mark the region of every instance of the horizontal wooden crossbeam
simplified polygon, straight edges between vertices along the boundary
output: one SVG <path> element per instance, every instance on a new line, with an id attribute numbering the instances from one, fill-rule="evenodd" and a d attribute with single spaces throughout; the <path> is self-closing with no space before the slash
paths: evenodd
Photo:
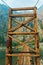
<path id="1" fill-rule="evenodd" d="M 11 8 L 12 11 L 24 10 L 35 10 L 33 9 L 37 7 L 25 7 L 23 8 Z"/>
<path id="2" fill-rule="evenodd" d="M 34 14 L 10 14 L 10 17 L 34 17 L 36 15 Z"/>
<path id="3" fill-rule="evenodd" d="M 16 54 L 17 53 L 13 54 L 6 54 L 6 56 L 30 56 L 34 57 L 35 56 L 39 56 L 39 54 L 34 54 L 24 53 L 20 54 L 22 53 Z"/>
<path id="4" fill-rule="evenodd" d="M 8 32 L 8 34 L 13 35 L 35 35 L 39 33 L 35 32 Z"/>

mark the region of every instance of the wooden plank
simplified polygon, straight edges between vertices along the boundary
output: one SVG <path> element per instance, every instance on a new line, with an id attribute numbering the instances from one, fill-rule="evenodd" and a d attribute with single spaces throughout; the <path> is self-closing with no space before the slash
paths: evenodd
<path id="1" fill-rule="evenodd" d="M 32 58 L 29 56 L 27 58 L 26 65 L 31 65 L 30 59 Z M 30 52 L 30 49 L 26 48 L 26 50 Z M 29 53 L 29 55 L 30 55 L 30 54 Z"/>
<path id="2" fill-rule="evenodd" d="M 18 65 L 23 65 L 24 61 L 24 56 L 19 56 L 19 60 Z M 24 51 L 24 47 L 21 51 L 22 53 Z"/>
<path id="3" fill-rule="evenodd" d="M 8 34 L 13 35 L 36 35 L 38 33 L 36 32 L 8 32 Z"/>
<path id="4" fill-rule="evenodd" d="M 27 54 L 28 53 L 23 54 L 25 53 L 22 54 L 20 53 L 18 54 L 6 54 L 6 56 L 31 56 L 34 57 L 35 56 L 39 56 L 39 54 L 38 54 L 34 55 L 36 54 L 31 54 L 29 55 L 29 53 Z"/>
<path id="5" fill-rule="evenodd" d="M 11 14 L 10 17 L 34 17 L 36 15 L 34 14 Z"/>
<path id="6" fill-rule="evenodd" d="M 25 7 L 23 8 L 11 8 L 12 11 L 24 10 L 35 10 L 33 9 L 37 7 Z"/>

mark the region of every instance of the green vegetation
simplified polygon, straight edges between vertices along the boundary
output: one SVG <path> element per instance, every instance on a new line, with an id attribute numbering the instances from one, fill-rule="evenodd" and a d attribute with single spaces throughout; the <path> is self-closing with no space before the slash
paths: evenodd
<path id="1" fill-rule="evenodd" d="M 40 46 L 40 59 L 42 59 L 43 61 L 43 46 Z"/>
<path id="2" fill-rule="evenodd" d="M 5 51 L 0 50 L 0 65 L 5 65 Z"/>

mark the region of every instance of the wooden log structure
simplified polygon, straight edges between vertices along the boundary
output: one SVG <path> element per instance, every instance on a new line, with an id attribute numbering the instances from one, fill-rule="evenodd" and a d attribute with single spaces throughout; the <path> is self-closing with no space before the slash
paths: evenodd
<path id="1" fill-rule="evenodd" d="M 11 14 L 10 17 L 34 17 L 35 14 Z"/>
<path id="2" fill-rule="evenodd" d="M 35 7 L 25 7 L 23 8 L 10 8 L 9 15 L 8 29 L 8 34 L 7 32 L 8 37 L 7 41 L 6 54 L 6 65 L 12 65 L 12 56 L 18 57 L 17 61 L 16 62 L 18 63 L 13 65 L 40 65 L 40 60 L 39 47 L 38 35 L 37 28 L 37 17 L 36 12 L 37 8 Z M 17 20 L 13 21 L 19 24 L 18 25 L 14 27 L 12 27 L 12 18 L 16 18 L 14 17 L 30 17 L 30 18 L 22 22 Z M 19 40 L 13 37 L 13 35 L 32 35 L 34 36 L 26 39 L 28 40 L 26 40 L 23 42 L 22 42 Z M 14 41 L 18 42 L 19 45 L 13 48 L 16 49 L 20 47 L 18 46 L 23 46 L 23 48 L 21 52 L 16 52 L 12 53 L 12 48 L 13 50 L 12 45 L 12 41 Z M 31 14 L 27 13 L 29 14 L 14 14 L 11 12 L 16 11 L 21 11 L 25 10 L 23 11 L 28 10 L 33 10 L 33 13 Z M 28 29 L 32 31 L 31 32 L 27 31 L 29 32 L 25 31 L 27 32 L 16 32 L 16 29 L 17 31 L 20 27 L 24 27 L 23 26 Z M 28 43 L 32 40 L 34 40 L 34 48 L 32 48 L 26 43 Z M 26 25 L 28 23 L 32 21 L 34 24 L 34 28 L 31 27 Z M 36 58 L 35 59 L 35 60 L 34 64 L 31 63 L 32 57 Z M 10 52 L 9 53 L 9 51 L 10 51 Z"/>
<path id="3" fill-rule="evenodd" d="M 16 11 L 25 10 L 34 10 L 34 8 L 38 9 L 35 7 L 25 7 L 23 8 L 11 8 L 12 11 Z"/>

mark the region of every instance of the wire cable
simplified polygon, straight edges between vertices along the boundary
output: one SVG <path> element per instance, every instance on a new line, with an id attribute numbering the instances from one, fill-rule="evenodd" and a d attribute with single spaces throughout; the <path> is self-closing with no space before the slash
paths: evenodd
<path id="1" fill-rule="evenodd" d="M 39 0 L 37 0 L 37 1 L 35 5 L 36 6 L 39 2 Z"/>
<path id="2" fill-rule="evenodd" d="M 4 0 L 0 0 L 7 5 L 7 6 L 11 8 Z M 37 0 L 36 5 L 35 3 L 35 7 L 39 2 L 39 0 Z"/>
<path id="3" fill-rule="evenodd" d="M 4 3 L 6 4 L 4 5 L 6 5 L 10 8 L 11 8 L 4 0 L 0 0 Z"/>

